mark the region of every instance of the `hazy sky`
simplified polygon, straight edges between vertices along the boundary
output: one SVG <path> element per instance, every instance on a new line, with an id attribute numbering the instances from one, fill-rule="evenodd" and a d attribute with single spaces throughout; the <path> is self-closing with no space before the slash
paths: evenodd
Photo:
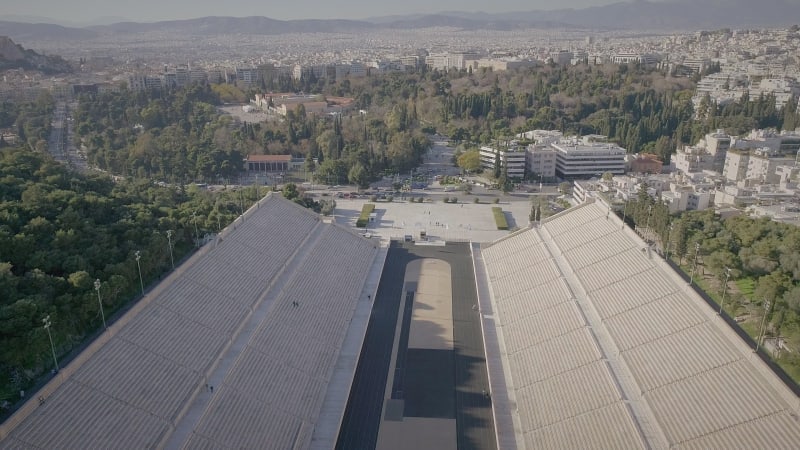
<path id="1" fill-rule="evenodd" d="M 397 14 L 429 13 L 444 11 L 478 11 L 493 12 L 526 11 L 539 9 L 548 10 L 566 8 L 578 8 L 615 3 L 622 0 L 497 0 L 491 1 L 467 0 L 226 0 L 5 0 L 0 0 L 1 5 L 0 20 L 9 15 L 18 15 L 47 17 L 63 21 L 88 23 L 103 17 L 122 17 L 136 21 L 149 21 L 191 18 L 215 15 L 220 16 L 264 16 L 280 20 L 341 18 L 360 19 L 370 17 Z"/>

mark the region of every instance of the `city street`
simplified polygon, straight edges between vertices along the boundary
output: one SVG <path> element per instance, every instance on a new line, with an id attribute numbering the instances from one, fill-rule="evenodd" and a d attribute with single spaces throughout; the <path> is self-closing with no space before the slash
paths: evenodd
<path id="1" fill-rule="evenodd" d="M 77 107 L 77 102 L 66 103 L 57 101 L 51 123 L 51 131 L 48 143 L 48 152 L 52 155 L 55 160 L 84 173 L 88 168 L 85 156 L 80 153 L 74 144 L 74 124 L 71 115 L 71 110 Z"/>

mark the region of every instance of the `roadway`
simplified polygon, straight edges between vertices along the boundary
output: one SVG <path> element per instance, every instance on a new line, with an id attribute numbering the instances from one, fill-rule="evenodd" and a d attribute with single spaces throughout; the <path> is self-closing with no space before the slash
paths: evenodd
<path id="1" fill-rule="evenodd" d="M 406 268 L 411 261 L 421 258 L 435 258 L 449 262 L 451 273 L 454 349 L 444 358 L 439 352 L 432 356 L 424 352 L 398 348 L 396 365 L 403 373 L 399 375 L 401 385 L 389 391 L 395 394 L 402 390 L 406 404 L 402 413 L 403 417 L 418 415 L 442 417 L 456 417 L 457 449 L 496 449 L 496 444 L 490 399 L 485 393 L 489 386 L 482 339 L 479 313 L 476 309 L 477 299 L 472 262 L 468 243 L 450 243 L 445 246 L 422 246 L 394 241 L 391 245 L 382 276 L 337 443 L 336 449 L 374 449 L 377 443 L 396 332 L 403 332 L 407 324 L 397 327 L 401 301 L 413 303 L 413 296 L 402 298 Z M 422 390 L 431 389 L 425 382 L 425 375 L 442 370 L 451 373 L 452 377 L 438 378 L 434 392 L 421 396 Z M 432 399 L 452 398 L 447 402 L 436 402 Z"/>
<path id="2" fill-rule="evenodd" d="M 74 123 L 69 111 L 77 106 L 77 102 L 69 103 L 62 101 L 56 103 L 51 122 L 51 132 L 48 141 L 48 151 L 55 160 L 73 169 L 84 172 L 88 169 L 86 158 L 74 145 Z"/>

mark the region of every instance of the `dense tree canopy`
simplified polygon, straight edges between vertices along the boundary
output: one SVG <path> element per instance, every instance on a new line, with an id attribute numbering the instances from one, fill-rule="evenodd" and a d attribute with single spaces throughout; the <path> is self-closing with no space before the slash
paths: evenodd
<path id="1" fill-rule="evenodd" d="M 208 86 L 198 84 L 179 90 L 162 93 L 121 91 L 104 93 L 93 97 L 83 96 L 74 114 L 77 134 L 86 150 L 88 159 L 91 164 L 115 174 L 173 182 L 207 181 L 236 176 L 243 169 L 243 157 L 252 150 L 248 133 L 253 129 L 246 126 L 237 129 L 230 117 L 220 115 L 214 107 L 219 103 L 217 93 Z"/>
<path id="2" fill-rule="evenodd" d="M 48 94 L 43 94 L 34 102 L 24 103 L 0 102 L 0 129 L 10 129 L 17 133 L 18 138 L 18 144 L 27 148 L 43 152 L 47 150 L 47 142 L 50 132 L 50 121 L 53 108 L 52 97 Z M 0 148 L 11 145 L 0 139 Z"/>
<path id="3" fill-rule="evenodd" d="M 249 190 L 216 194 L 194 188 L 184 191 L 180 188 L 160 187 L 145 180 L 133 182 L 114 182 L 106 174 L 81 175 L 70 171 L 43 154 L 17 148 L 0 149 L 0 313 L 0 403 L 16 399 L 18 389 L 25 389 L 33 378 L 51 367 L 52 359 L 46 334 L 42 328 L 42 318 L 49 315 L 52 321 L 51 331 L 59 354 L 69 351 L 100 325 L 99 305 L 93 281 L 101 280 L 100 293 L 107 316 L 127 303 L 140 289 L 134 253 L 140 250 L 142 275 L 146 284 L 171 268 L 167 231 L 171 230 L 176 262 L 194 247 L 195 223 L 200 237 L 229 223 L 255 200 L 256 193 Z"/>
<path id="4" fill-rule="evenodd" d="M 797 226 L 776 222 L 767 217 L 755 218 L 743 215 L 723 220 L 711 210 L 685 212 L 674 218 L 669 217 L 666 205 L 649 196 L 644 188 L 636 199 L 626 203 L 626 218 L 648 237 L 650 229 L 675 261 L 694 271 L 695 254 L 697 255 L 698 275 L 714 280 L 710 293 L 721 301 L 719 295 L 724 289 L 727 295 L 726 309 L 731 315 L 743 317 L 745 329 L 755 338 L 758 331 L 751 322 L 758 323 L 763 316 L 763 306 L 769 301 L 766 324 L 766 335 L 785 338 L 789 348 L 800 348 L 800 230 Z M 778 361 L 796 380 L 800 378 L 800 357 L 795 353 L 783 352 Z M 732 286 L 724 288 L 725 282 L 729 280 L 733 284 L 737 279 L 752 287 L 752 292 L 742 292 Z"/>

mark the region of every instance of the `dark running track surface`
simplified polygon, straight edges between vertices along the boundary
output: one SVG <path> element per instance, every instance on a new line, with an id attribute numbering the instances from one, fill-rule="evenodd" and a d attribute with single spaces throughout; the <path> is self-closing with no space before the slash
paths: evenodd
<path id="1" fill-rule="evenodd" d="M 336 448 L 344 450 L 359 449 L 374 449 L 376 445 L 400 303 L 409 299 L 401 298 L 406 266 L 410 261 L 421 258 L 436 258 L 450 263 L 452 276 L 454 352 L 447 351 L 450 356 L 426 350 L 398 348 L 398 360 L 402 351 L 402 385 L 393 384 L 392 395 L 398 389 L 404 389 L 405 416 L 450 417 L 455 413 L 457 428 L 457 449 L 493 450 L 496 446 L 490 399 L 483 394 L 489 388 L 478 312 L 472 308 L 477 304 L 473 267 L 468 243 L 449 243 L 445 246 L 419 246 L 398 242 L 392 242 L 385 264 L 340 431 Z M 431 383 L 423 383 L 426 373 L 433 374 Z M 454 375 L 445 379 L 439 375 L 443 370 Z"/>

